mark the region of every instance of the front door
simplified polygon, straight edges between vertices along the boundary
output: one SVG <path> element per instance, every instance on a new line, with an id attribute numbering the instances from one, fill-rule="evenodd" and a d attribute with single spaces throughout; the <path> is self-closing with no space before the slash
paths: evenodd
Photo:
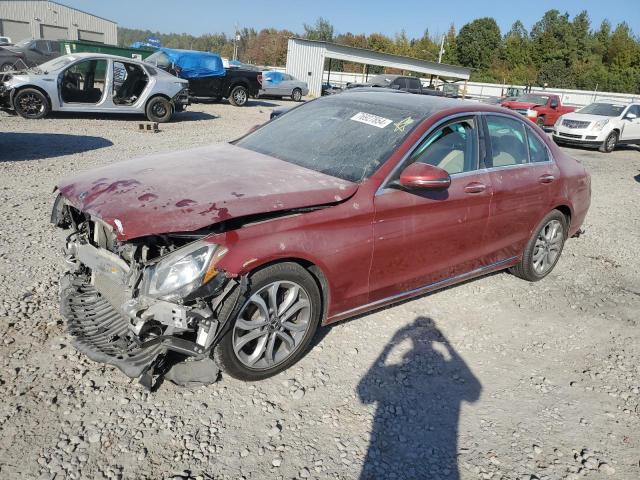
<path id="1" fill-rule="evenodd" d="M 61 103 L 63 109 L 73 110 L 82 105 L 82 110 L 91 110 L 98 107 L 103 109 L 106 96 L 106 83 L 108 67 L 108 61 L 104 59 L 87 59 L 73 64 L 62 73 L 59 78 L 59 87 Z"/>
<path id="2" fill-rule="evenodd" d="M 640 105 L 631 105 L 623 118 L 623 127 L 620 135 L 620 139 L 622 142 L 635 143 L 640 143 Z M 628 118 L 629 114 L 635 115 L 635 118 Z"/>
<path id="3" fill-rule="evenodd" d="M 488 173 L 483 169 L 478 169 L 479 133 L 477 116 L 453 119 L 436 130 L 421 143 L 402 166 L 400 170 L 416 161 L 438 166 L 450 173 L 451 186 L 445 190 L 405 190 L 393 184 L 393 180 L 399 178 L 399 171 L 375 197 L 374 248 L 370 278 L 370 302 L 381 300 L 401 293 L 449 279 L 485 266 L 484 236 L 489 214 L 492 190 Z"/>
<path id="4" fill-rule="evenodd" d="M 525 121 L 504 115 L 485 115 L 489 141 L 488 145 L 489 151 L 486 157 L 486 166 L 490 173 L 490 181 L 493 188 L 493 200 L 491 206 L 491 213 L 486 238 L 492 263 L 516 257 L 521 255 L 533 229 L 550 209 L 551 191 L 556 188 L 560 173 L 543 142 Z"/>

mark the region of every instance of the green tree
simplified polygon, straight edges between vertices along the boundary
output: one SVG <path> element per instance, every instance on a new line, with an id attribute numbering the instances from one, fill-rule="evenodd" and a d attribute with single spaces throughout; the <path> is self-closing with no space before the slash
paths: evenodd
<path id="1" fill-rule="evenodd" d="M 476 19 L 462 27 L 456 39 L 457 45 L 457 56 L 460 63 L 465 66 L 480 70 L 487 70 L 490 66 L 498 49 L 501 44 L 501 35 L 500 30 L 494 18 L 485 17 L 485 18 Z"/>
<path id="2" fill-rule="evenodd" d="M 443 52 L 442 62 L 449 64 L 458 64 L 459 62 L 457 52 L 457 36 L 455 27 L 452 23 L 445 37 L 444 54 Z"/>
<path id="3" fill-rule="evenodd" d="M 320 16 L 316 21 L 314 25 L 310 25 L 304 24 L 304 28 L 305 32 L 304 37 L 310 40 L 318 40 L 332 42 L 334 37 L 334 28 L 330 22 L 326 19 Z"/>

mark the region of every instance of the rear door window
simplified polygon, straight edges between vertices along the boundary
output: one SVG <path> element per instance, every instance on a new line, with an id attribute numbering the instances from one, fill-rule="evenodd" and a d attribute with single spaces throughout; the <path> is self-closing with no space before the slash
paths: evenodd
<path id="1" fill-rule="evenodd" d="M 527 133 L 529 150 L 529 155 L 531 163 L 540 163 L 549 161 L 549 157 L 547 148 L 542 141 L 537 137 L 535 133 L 527 129 Z"/>
<path id="2" fill-rule="evenodd" d="M 491 155 L 487 157 L 491 165 L 487 165 L 487 168 L 496 167 L 503 167 L 529 163 L 529 159 L 527 139 L 524 124 L 519 120 L 503 116 L 486 115 L 486 119 L 491 145 Z"/>

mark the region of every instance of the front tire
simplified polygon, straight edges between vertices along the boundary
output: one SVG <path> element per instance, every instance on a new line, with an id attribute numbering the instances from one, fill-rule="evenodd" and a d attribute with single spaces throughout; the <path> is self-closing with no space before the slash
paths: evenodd
<path id="1" fill-rule="evenodd" d="M 15 94 L 13 101 L 14 110 L 22 117 L 28 119 L 40 119 L 45 117 L 49 112 L 51 107 L 47 98 L 43 93 L 36 89 L 30 88 L 26 88 Z"/>
<path id="2" fill-rule="evenodd" d="M 12 71 L 15 69 L 12 63 L 5 63 L 0 66 L 0 73 L 4 73 Z"/>
<path id="3" fill-rule="evenodd" d="M 291 97 L 293 101 L 298 102 L 300 102 L 302 99 L 302 93 L 301 89 L 297 88 L 295 88 L 292 92 L 292 93 Z"/>
<path id="4" fill-rule="evenodd" d="M 603 142 L 601 146 L 599 147 L 599 151 L 605 153 L 611 153 L 615 148 L 617 144 L 618 140 L 618 134 L 616 131 L 612 131 Z"/>
<path id="5" fill-rule="evenodd" d="M 243 106 L 248 102 L 249 94 L 247 88 L 240 85 L 233 88 L 230 93 L 229 98 L 229 102 L 233 105 L 238 107 Z"/>
<path id="6" fill-rule="evenodd" d="M 540 116 L 536 118 L 536 123 L 540 128 L 544 129 L 545 123 L 545 118 L 544 116 Z"/>
<path id="7" fill-rule="evenodd" d="M 559 210 L 553 210 L 546 215 L 536 228 L 523 253 L 520 263 L 510 269 L 511 273 L 518 277 L 531 282 L 538 281 L 545 277 L 552 271 L 560 257 L 568 231 L 567 219 Z"/>
<path id="8" fill-rule="evenodd" d="M 249 279 L 249 287 L 243 298 L 238 301 L 243 303 L 235 318 L 229 319 L 228 331 L 214 350 L 214 358 L 221 369 L 234 378 L 245 381 L 255 381 L 264 379 L 280 373 L 293 365 L 304 355 L 320 323 L 322 304 L 319 288 L 311 274 L 299 264 L 287 262 L 267 267 L 252 274 Z M 234 309 L 235 302 L 227 300 L 220 313 L 222 318 Z"/>
<path id="9" fill-rule="evenodd" d="M 172 118 L 173 112 L 173 108 L 171 102 L 165 98 L 157 96 L 159 97 L 153 97 L 148 103 L 146 109 L 146 115 L 149 121 L 160 123 L 166 123 Z"/>

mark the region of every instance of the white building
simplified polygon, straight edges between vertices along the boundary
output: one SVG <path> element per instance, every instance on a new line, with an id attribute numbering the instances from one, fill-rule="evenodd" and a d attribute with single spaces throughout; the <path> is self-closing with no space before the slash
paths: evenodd
<path id="1" fill-rule="evenodd" d="M 117 23 L 49 0 L 32 0 L 28 1 L 16 0 L 0 0 L 0 36 L 9 36 L 14 43 L 26 39 L 71 40 L 88 40 L 117 45 Z"/>
<path id="2" fill-rule="evenodd" d="M 409 57 L 401 56 L 327 42 L 296 38 L 289 38 L 288 45 L 286 72 L 299 80 L 307 81 L 311 96 L 320 96 L 323 81 L 330 81 L 330 73 L 324 78 L 325 59 L 333 59 L 362 64 L 394 68 L 401 70 L 422 73 L 434 77 L 465 81 L 469 79 L 471 70 L 464 67 L 426 61 Z"/>

